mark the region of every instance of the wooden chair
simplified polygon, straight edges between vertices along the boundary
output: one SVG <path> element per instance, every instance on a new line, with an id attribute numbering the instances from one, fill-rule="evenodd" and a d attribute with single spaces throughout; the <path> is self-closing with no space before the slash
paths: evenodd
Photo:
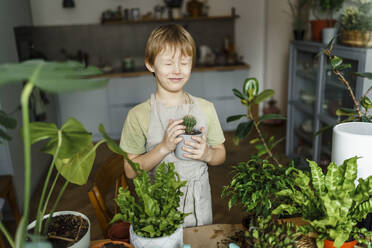
<path id="1" fill-rule="evenodd" d="M 114 212 L 110 211 L 105 201 L 106 196 L 110 193 L 114 185 L 114 192 L 113 197 L 117 198 L 118 190 L 120 186 L 124 188 L 128 187 L 125 179 L 124 172 L 124 166 L 123 157 L 116 154 L 112 154 L 108 159 L 103 162 L 97 170 L 93 183 L 92 188 L 88 193 L 89 198 L 94 209 L 98 220 L 100 225 L 101 230 L 105 238 L 108 238 L 108 230 L 110 226 L 109 223 L 114 215 L 118 212 L 118 208 L 116 204 L 114 204 Z M 113 201 L 113 198 L 109 199 Z"/>

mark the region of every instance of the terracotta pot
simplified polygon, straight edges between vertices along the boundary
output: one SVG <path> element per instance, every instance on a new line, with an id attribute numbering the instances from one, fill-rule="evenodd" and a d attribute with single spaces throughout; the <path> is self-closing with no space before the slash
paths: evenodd
<path id="1" fill-rule="evenodd" d="M 343 30 L 340 38 L 340 42 L 345 45 L 359 47 L 372 47 L 372 31 L 368 31 L 364 32 L 364 33 L 358 30 Z"/>
<path id="2" fill-rule="evenodd" d="M 313 20 L 311 21 L 312 39 L 314 41 L 318 41 L 318 42 L 322 41 L 322 30 L 325 28 L 334 27 L 336 20 Z"/>
<path id="3" fill-rule="evenodd" d="M 342 245 L 341 248 L 353 248 L 357 243 L 357 241 L 355 240 L 353 241 L 347 242 Z M 324 248 L 335 248 L 334 245 L 334 241 L 325 240 L 324 243 Z"/>
<path id="4" fill-rule="evenodd" d="M 108 231 L 108 235 L 111 240 L 129 242 L 129 230 L 130 224 L 125 222 L 119 222 L 113 224 Z"/>
<path id="5" fill-rule="evenodd" d="M 90 248 L 102 248 L 103 245 L 109 243 L 117 244 L 121 244 L 129 248 L 134 248 L 133 246 L 128 243 L 123 241 L 118 241 L 106 240 L 101 242 L 100 242 L 90 246 Z"/>

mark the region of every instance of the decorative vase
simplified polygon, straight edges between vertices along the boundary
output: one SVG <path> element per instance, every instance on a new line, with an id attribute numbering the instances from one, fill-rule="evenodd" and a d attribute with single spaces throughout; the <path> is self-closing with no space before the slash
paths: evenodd
<path id="1" fill-rule="evenodd" d="M 131 224 L 130 229 L 130 243 L 136 248 L 149 248 L 147 247 L 156 248 L 182 248 L 183 246 L 183 230 L 182 225 L 172 234 L 168 236 L 161 237 L 155 238 L 146 238 L 138 235 L 134 232 L 133 227 Z"/>
<path id="2" fill-rule="evenodd" d="M 335 37 L 336 33 L 336 28 L 332 27 L 330 28 L 324 28 L 322 31 L 322 40 L 324 44 L 327 44 Z"/>
<path id="3" fill-rule="evenodd" d="M 88 229 L 85 235 L 78 241 L 71 246 L 68 247 L 71 248 L 89 248 L 90 246 L 90 227 L 91 225 L 89 220 L 88 217 L 81 213 L 74 211 L 58 211 L 60 212 L 55 212 L 53 215 L 53 217 L 63 215 L 73 215 L 80 216 L 85 220 L 88 222 Z M 36 220 L 35 220 L 27 226 L 28 231 L 29 230 L 35 227 L 36 223 Z M 43 217 L 43 219 L 45 219 L 49 217 L 49 214 Z"/>
<path id="4" fill-rule="evenodd" d="M 294 40 L 304 40 L 305 30 L 293 30 L 294 38 Z"/>
<path id="5" fill-rule="evenodd" d="M 333 27 L 335 26 L 336 20 L 312 20 L 311 23 L 312 36 L 312 40 L 315 41 L 321 42 L 322 40 L 322 31 L 324 28 Z"/>
<path id="6" fill-rule="evenodd" d="M 340 247 L 342 248 L 353 248 L 357 243 L 357 242 L 355 239 L 354 241 L 346 242 Z M 324 243 L 324 248 L 335 248 L 334 243 L 334 241 L 325 240 Z"/>
<path id="7" fill-rule="evenodd" d="M 345 30 L 341 32 L 340 42 L 343 44 L 348 46 L 363 47 L 372 47 L 372 31 L 367 31 L 363 32 L 358 30 Z"/>

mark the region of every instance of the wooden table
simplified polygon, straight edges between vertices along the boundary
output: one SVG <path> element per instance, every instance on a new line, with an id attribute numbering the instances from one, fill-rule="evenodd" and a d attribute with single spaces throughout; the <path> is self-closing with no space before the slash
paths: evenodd
<path id="1" fill-rule="evenodd" d="M 190 244 L 192 248 L 218 248 L 217 244 L 228 237 L 228 236 L 233 234 L 243 229 L 242 224 L 215 224 L 211 225 L 202 226 L 198 227 L 184 228 L 183 233 L 184 244 Z M 91 245 L 98 243 L 103 240 L 91 241 Z M 220 248 L 225 247 L 223 246 L 219 246 Z"/>

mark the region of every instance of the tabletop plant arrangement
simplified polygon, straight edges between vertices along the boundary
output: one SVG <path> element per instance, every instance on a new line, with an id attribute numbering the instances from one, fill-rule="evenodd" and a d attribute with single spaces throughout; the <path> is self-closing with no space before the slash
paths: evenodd
<path id="1" fill-rule="evenodd" d="M 120 188 L 118 196 L 115 200 L 121 211 L 113 217 L 112 223 L 120 220 L 131 223 L 130 232 L 130 236 L 131 244 L 137 248 L 148 247 L 183 247 L 182 228 L 182 224 L 187 214 L 178 210 L 180 202 L 180 198 L 183 194 L 181 188 L 186 185 L 186 181 L 181 181 L 179 176 L 175 170 L 174 163 L 163 163 L 158 166 L 156 170 L 154 183 L 151 183 L 150 177 L 148 173 L 140 168 L 138 163 L 133 163 L 118 146 L 115 150 L 125 157 L 135 171 L 137 175 L 133 180 L 135 191 L 137 197 L 132 196 L 128 188 L 124 189 Z"/>
<path id="2" fill-rule="evenodd" d="M 109 81 L 101 78 L 97 79 L 87 77 L 102 73 L 96 68 L 91 66 L 85 67 L 79 63 L 70 61 L 68 62 L 48 62 L 41 60 L 32 60 L 21 63 L 15 64 L 6 64 L 0 65 L 0 86 L 9 83 L 19 83 L 26 81 L 21 95 L 22 119 L 23 123 L 22 132 L 24 147 L 24 169 L 25 173 L 24 212 L 20 223 L 17 229 L 15 242 L 0 221 L 0 228 L 3 233 L 12 247 L 51 247 L 50 243 L 46 242 L 49 230 L 50 221 L 64 191 L 69 183 L 81 185 L 86 183 L 94 161 L 96 148 L 106 140 L 103 140 L 94 145 L 92 143 L 92 136 L 77 120 L 70 118 L 65 122 L 59 130 L 54 123 L 34 122 L 30 124 L 29 111 L 29 98 L 34 88 L 37 87 L 48 92 L 56 93 L 73 91 L 94 89 L 105 86 Z M 47 175 L 38 207 L 35 227 L 32 235 L 27 233 L 27 225 L 29 221 L 29 217 L 31 170 L 31 144 L 41 140 L 49 140 L 42 151 L 53 156 Z M 42 221 L 52 194 L 56 181 L 61 174 L 66 181 L 53 204 L 48 220 L 42 225 Z M 47 194 L 47 190 L 54 167 L 58 172 Z M 73 243 L 77 240 L 77 236 L 69 239 Z M 31 242 L 25 243 L 26 235 Z M 80 234 L 80 227 L 77 234 Z"/>
<path id="3" fill-rule="evenodd" d="M 303 234 L 316 233 L 317 235 L 316 243 L 318 248 L 329 247 L 334 247 L 339 248 L 345 243 L 349 241 L 354 245 L 358 242 L 360 244 L 370 244 L 372 235 L 366 228 L 357 228 L 357 223 L 366 218 L 367 214 L 372 212 L 372 200 L 370 196 L 372 193 L 372 175 L 365 179 L 359 179 L 356 187 L 355 182 L 357 175 L 357 156 L 350 159 L 345 160 L 343 164 L 339 166 L 332 162 L 328 165 L 328 172 L 324 175 L 321 168 L 313 161 L 308 161 L 311 169 L 311 175 L 309 176 L 297 169 L 293 168 L 289 168 L 287 172 L 288 176 L 294 177 L 294 185 L 290 188 L 278 192 L 278 196 L 286 197 L 291 199 L 292 204 L 283 204 L 273 211 L 274 214 L 286 213 L 293 214 L 300 214 L 309 224 L 299 227 L 298 231 Z"/>
<path id="4" fill-rule="evenodd" d="M 353 5 L 348 7 L 341 13 L 340 22 L 340 30 L 341 34 L 340 39 L 341 43 L 351 46 L 364 47 L 372 47 L 372 22 L 371 18 L 372 2 L 371 0 L 355 0 Z"/>

